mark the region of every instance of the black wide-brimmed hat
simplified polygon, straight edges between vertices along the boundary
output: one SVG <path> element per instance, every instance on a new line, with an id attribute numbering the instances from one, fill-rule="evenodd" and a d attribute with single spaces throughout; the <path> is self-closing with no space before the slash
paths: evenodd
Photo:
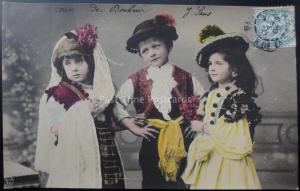
<path id="1" fill-rule="evenodd" d="M 175 26 L 175 20 L 173 16 L 167 13 L 163 13 L 155 16 L 154 19 L 147 20 L 142 22 L 135 27 L 133 34 L 127 41 L 127 45 L 126 50 L 132 53 L 137 53 L 138 51 L 138 43 L 148 38 L 153 37 L 159 37 L 173 41 L 177 39 L 178 37 Z"/>
<path id="2" fill-rule="evenodd" d="M 230 33 L 226 34 L 218 27 L 214 25 L 213 26 L 209 25 L 203 29 L 199 35 L 199 39 L 200 43 L 202 43 L 201 49 L 198 53 L 196 58 L 197 64 L 204 68 L 208 68 L 208 62 L 205 61 L 207 60 L 203 60 L 204 57 L 216 52 L 220 49 L 227 48 L 232 50 L 236 50 L 240 51 L 244 53 L 248 50 L 249 46 L 249 44 L 245 39 L 245 38 L 242 34 L 234 33 Z"/>

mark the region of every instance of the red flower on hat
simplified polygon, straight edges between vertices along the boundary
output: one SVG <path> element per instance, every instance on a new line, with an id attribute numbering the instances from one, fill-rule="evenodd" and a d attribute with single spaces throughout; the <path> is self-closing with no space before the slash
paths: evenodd
<path id="1" fill-rule="evenodd" d="M 89 50 L 93 50 L 96 45 L 96 41 L 97 37 L 96 31 L 97 27 L 94 25 L 88 23 L 81 27 L 77 27 L 75 30 L 78 36 L 78 41 L 81 45 L 86 46 Z"/>
<path id="2" fill-rule="evenodd" d="M 175 27 L 176 23 L 174 18 L 171 14 L 167 13 L 163 13 L 156 15 L 154 19 L 154 23 L 158 25 L 166 25 L 171 27 Z"/>

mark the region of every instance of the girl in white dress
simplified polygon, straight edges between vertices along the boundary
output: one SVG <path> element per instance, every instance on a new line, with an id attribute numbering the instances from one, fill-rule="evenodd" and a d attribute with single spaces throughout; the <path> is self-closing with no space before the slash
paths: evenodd
<path id="1" fill-rule="evenodd" d="M 39 120 L 36 155 L 35 160 L 35 169 L 49 174 L 49 176 L 46 187 L 73 188 L 124 188 L 124 178 L 122 165 L 114 138 L 111 119 L 112 103 L 115 91 L 113 86 L 108 63 L 103 51 L 97 39 L 96 26 L 87 24 L 82 27 L 79 27 L 72 31 L 67 33 L 59 40 L 54 48 L 51 61 L 52 70 L 50 82 L 46 90 L 41 99 L 39 109 Z"/>

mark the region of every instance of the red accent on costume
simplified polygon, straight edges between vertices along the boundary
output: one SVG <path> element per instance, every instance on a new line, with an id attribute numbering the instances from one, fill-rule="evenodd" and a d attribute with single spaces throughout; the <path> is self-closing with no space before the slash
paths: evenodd
<path id="1" fill-rule="evenodd" d="M 148 67 L 146 67 L 137 72 L 133 74 L 129 77 L 132 81 L 134 88 L 134 105 L 137 113 L 145 113 L 148 118 L 164 119 L 161 113 L 153 106 L 149 108 L 149 106 L 152 102 L 151 98 L 152 80 L 147 80 L 147 71 Z M 173 75 L 174 79 L 177 83 L 176 89 L 180 93 L 180 97 L 183 98 L 189 97 L 193 95 L 193 84 L 191 74 L 178 67 L 173 64 Z M 176 101 L 171 102 L 172 106 L 171 113 L 170 111 L 171 118 L 175 118 L 181 115 L 179 108 L 179 103 Z M 178 92 L 177 94 L 173 88 L 172 94 L 173 100 L 175 97 L 178 101 Z M 150 111 L 144 111 L 150 109 Z"/>
<path id="2" fill-rule="evenodd" d="M 84 99 L 88 97 L 88 93 L 85 92 L 82 88 L 80 84 L 74 82 L 68 81 L 61 81 L 58 86 L 53 86 L 44 92 L 48 95 L 47 100 L 52 96 L 58 103 L 63 104 L 65 109 L 68 110 L 72 105 L 81 100 L 79 96 L 72 90 L 66 86 L 65 87 L 64 83 L 67 83 L 74 88 L 76 88 L 79 93 L 83 95 Z M 113 125 L 112 124 L 112 110 L 114 106 L 114 101 L 110 101 L 112 102 L 107 106 L 103 112 L 105 116 L 105 124 L 109 126 Z"/>
<path id="3" fill-rule="evenodd" d="M 154 27 L 149 27 L 147 28 L 138 30 L 133 34 L 135 35 L 140 33 L 143 32 L 150 30 L 155 29 Z"/>
<path id="4" fill-rule="evenodd" d="M 167 13 L 162 13 L 157 15 L 156 15 L 154 19 L 154 23 L 158 25 L 161 24 L 163 24 L 171 27 L 175 27 L 176 23 L 174 18 L 171 14 Z"/>
<path id="5" fill-rule="evenodd" d="M 96 45 L 97 34 L 96 31 L 97 27 L 94 25 L 88 23 L 81 27 L 77 27 L 75 30 L 78 36 L 78 42 L 82 45 L 86 45 L 87 48 L 92 52 Z"/>
<path id="6" fill-rule="evenodd" d="M 80 101 L 80 97 L 73 91 L 69 88 L 63 85 L 62 81 L 61 81 L 58 86 L 54 86 L 45 91 L 46 94 L 48 95 L 47 100 L 52 96 L 58 103 L 63 104 L 65 109 L 67 110 L 74 104 L 78 101 Z M 80 86 L 81 85 L 71 82 L 67 81 L 63 81 L 65 82 L 79 90 L 80 93 L 86 98 L 88 97 L 88 93 L 85 92 Z"/>

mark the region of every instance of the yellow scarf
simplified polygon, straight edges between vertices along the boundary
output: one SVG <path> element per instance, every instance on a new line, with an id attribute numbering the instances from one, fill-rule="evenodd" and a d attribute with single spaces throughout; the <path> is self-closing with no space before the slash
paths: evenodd
<path id="1" fill-rule="evenodd" d="M 183 137 L 180 126 L 180 122 L 183 118 L 182 116 L 174 120 L 165 121 L 158 119 L 147 119 L 147 123 L 156 127 L 160 129 L 158 140 L 158 146 L 159 162 L 158 166 L 166 180 L 167 181 L 171 180 L 172 181 L 176 181 L 177 171 L 178 171 L 181 159 L 186 156 L 186 152 L 184 146 L 184 142 Z"/>

